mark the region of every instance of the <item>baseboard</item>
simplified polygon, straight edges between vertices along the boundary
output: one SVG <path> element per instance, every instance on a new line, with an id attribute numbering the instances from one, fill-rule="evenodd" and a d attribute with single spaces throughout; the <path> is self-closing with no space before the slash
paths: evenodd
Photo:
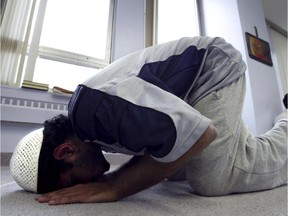
<path id="1" fill-rule="evenodd" d="M 120 154 L 104 153 L 105 157 L 110 164 L 113 165 L 117 165 L 122 164 L 129 160 L 131 157 L 131 156 Z M 12 153 L 1 153 L 1 166 L 9 166 L 10 160 L 12 156 Z"/>
<path id="2" fill-rule="evenodd" d="M 12 156 L 12 153 L 1 153 L 1 166 L 9 166 L 10 160 Z"/>

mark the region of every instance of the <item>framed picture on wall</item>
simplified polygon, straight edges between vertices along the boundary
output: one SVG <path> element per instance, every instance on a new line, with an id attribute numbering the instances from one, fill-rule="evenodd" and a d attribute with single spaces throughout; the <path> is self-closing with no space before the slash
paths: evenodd
<path id="1" fill-rule="evenodd" d="M 251 58 L 261 62 L 270 66 L 274 65 L 273 64 L 272 61 L 270 48 L 269 43 L 247 32 L 244 34 L 246 35 L 246 39 L 248 50 L 249 55 Z"/>

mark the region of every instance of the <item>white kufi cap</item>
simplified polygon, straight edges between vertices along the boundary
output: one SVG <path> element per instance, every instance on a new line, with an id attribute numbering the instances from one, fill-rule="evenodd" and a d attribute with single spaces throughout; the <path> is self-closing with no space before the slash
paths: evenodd
<path id="1" fill-rule="evenodd" d="M 39 156 L 42 144 L 43 138 L 43 127 L 30 133 L 23 138 L 18 144 L 12 156 L 10 163 L 10 168 L 12 176 L 19 186 L 28 191 L 37 192 L 38 168 Z"/>

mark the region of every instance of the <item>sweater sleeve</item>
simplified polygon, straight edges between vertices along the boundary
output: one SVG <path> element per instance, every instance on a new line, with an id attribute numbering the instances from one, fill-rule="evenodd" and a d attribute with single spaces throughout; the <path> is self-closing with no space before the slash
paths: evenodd
<path id="1" fill-rule="evenodd" d="M 133 152 L 146 151 L 157 160 L 163 162 L 171 162 L 176 160 L 189 150 L 206 130 L 211 121 L 181 99 L 181 97 L 189 86 L 195 80 L 207 46 L 211 41 L 211 39 L 204 40 L 208 43 L 203 43 L 201 38 L 190 39 L 184 38 L 179 40 L 149 48 L 129 55 L 113 63 L 104 69 L 98 74 L 85 81 L 79 88 L 79 94 L 75 93 L 70 103 L 69 110 L 74 126 L 83 140 L 88 139 L 113 148 L 121 149 L 125 148 Z"/>
<path id="2" fill-rule="evenodd" d="M 149 139 L 157 137 L 158 142 L 162 144 L 157 147 L 168 145 L 170 146 L 168 142 L 174 142 L 168 153 L 160 156 L 151 152 L 151 155 L 157 160 L 163 162 L 171 162 L 176 160 L 189 150 L 206 130 L 211 122 L 211 120 L 205 117 L 192 107 L 176 96 L 138 77 L 130 77 L 124 81 L 110 88 L 106 93 L 112 95 L 116 95 L 129 102 L 140 107 L 145 107 L 166 117 L 168 117 L 165 121 L 169 122 L 168 127 L 172 130 L 165 129 L 167 125 L 160 127 L 161 123 L 161 119 L 156 117 L 155 122 L 159 124 L 159 128 L 156 127 L 152 134 L 148 135 L 146 141 L 147 141 L 146 146 L 149 146 Z M 144 117 L 140 123 L 147 128 L 151 126 L 147 123 Z M 153 115 L 148 115 L 146 119 L 154 119 Z M 124 127 L 122 133 L 129 132 L 129 130 Z M 170 131 L 164 134 L 165 130 Z M 130 116 L 132 120 L 135 117 Z M 172 136 L 175 130 L 175 136 Z M 127 115 L 132 112 L 128 111 Z M 163 143 L 164 140 L 168 140 L 168 141 Z M 125 124 L 129 126 L 129 123 Z M 132 128 L 133 124 L 131 124 Z"/>

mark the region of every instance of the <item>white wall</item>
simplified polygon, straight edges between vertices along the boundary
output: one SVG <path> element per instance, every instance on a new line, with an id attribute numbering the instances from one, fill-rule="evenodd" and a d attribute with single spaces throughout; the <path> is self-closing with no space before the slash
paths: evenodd
<path id="1" fill-rule="evenodd" d="M 257 130 L 258 134 L 265 132 L 272 127 L 274 119 L 282 110 L 281 96 L 279 91 L 277 79 L 278 73 L 275 69 L 277 64 L 274 60 L 274 66 L 272 67 L 259 62 L 247 57 L 247 63 L 249 70 L 249 75 L 251 82 L 251 86 L 252 96 L 254 104 L 255 115 Z M 268 33 L 264 14 L 261 0 L 238 0 L 238 5 L 240 16 L 242 30 L 243 34 L 246 32 L 254 33 L 254 26 L 256 26 L 258 30 L 259 38 L 268 41 L 271 47 L 271 40 Z M 246 50 L 246 56 L 247 54 L 247 48 Z"/>
<path id="2" fill-rule="evenodd" d="M 260 134 L 265 132 L 271 128 L 274 119 L 281 111 L 281 100 L 277 82 L 275 68 L 265 65 L 250 58 L 248 54 L 246 45 L 245 32 L 249 32 L 254 34 L 254 26 L 258 28 L 259 37 L 267 41 L 271 44 L 267 31 L 261 0 L 206 0 L 202 0 L 202 18 L 204 23 L 203 30 L 205 35 L 214 36 L 219 36 L 223 37 L 242 53 L 243 58 L 247 65 L 247 71 L 246 76 L 247 86 L 245 103 L 244 105 L 243 118 L 245 122 L 255 134 Z"/>
<path id="3" fill-rule="evenodd" d="M 112 59 L 115 60 L 123 56 L 138 50 L 144 48 L 145 39 L 144 41 L 145 33 L 145 18 L 144 14 L 145 10 L 145 0 L 116 0 L 116 13 L 114 19 L 114 33 L 113 37 L 114 45 L 112 53 Z"/>
<path id="4" fill-rule="evenodd" d="M 262 0 L 263 4 L 264 13 L 266 18 L 270 21 L 277 25 L 284 30 L 288 31 L 287 30 L 287 0 Z"/>

